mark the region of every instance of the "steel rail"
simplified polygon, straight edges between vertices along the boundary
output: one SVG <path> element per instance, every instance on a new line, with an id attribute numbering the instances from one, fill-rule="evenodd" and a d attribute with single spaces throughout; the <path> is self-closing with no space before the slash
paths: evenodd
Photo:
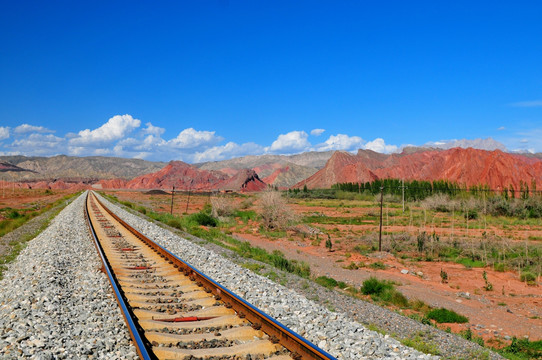
<path id="1" fill-rule="evenodd" d="M 103 264 L 103 268 L 107 275 L 117 301 L 121 310 L 130 334 L 140 358 L 145 360 L 156 359 L 153 355 L 148 342 L 142 337 L 139 325 L 134 321 L 135 317 L 125 300 L 124 294 L 118 285 L 117 280 L 98 240 L 94 226 L 90 218 L 88 208 L 88 201 L 89 193 L 87 193 L 84 210 L 85 215 L 94 244 Z"/>
<path id="2" fill-rule="evenodd" d="M 292 357 L 296 360 L 337 360 L 332 355 L 321 349 L 308 340 L 304 338 L 237 295 L 222 285 L 216 282 L 212 279 L 196 268 L 153 241 L 135 229 L 110 210 L 98 197 L 93 194 L 94 197 L 103 208 L 117 221 L 135 236 L 175 267 L 201 285 L 213 294 L 216 300 L 220 300 L 237 312 L 239 316 L 247 320 L 267 334 L 275 342 L 279 343 L 292 353 Z"/>

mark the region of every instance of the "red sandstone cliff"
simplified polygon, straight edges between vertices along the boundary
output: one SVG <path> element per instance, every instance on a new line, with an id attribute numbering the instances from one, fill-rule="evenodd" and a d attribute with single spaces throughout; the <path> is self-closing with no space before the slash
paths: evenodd
<path id="1" fill-rule="evenodd" d="M 299 188 L 306 184 L 308 188 L 328 188 L 335 183 L 352 182 L 368 182 L 376 179 L 389 178 L 403 178 L 407 180 L 424 180 L 428 181 L 444 179 L 468 186 L 486 184 L 493 189 L 500 189 L 512 185 L 515 189 L 519 189 L 521 180 L 530 186 L 534 178 L 538 189 L 542 188 L 542 160 L 517 154 L 505 153 L 499 150 L 489 151 L 474 149 L 453 148 L 448 150 L 433 150 L 411 153 L 394 154 L 390 155 L 378 154 L 371 151 L 360 150 L 357 155 L 341 152 L 337 152 L 330 158 L 325 167 L 309 178 L 294 185 Z"/>

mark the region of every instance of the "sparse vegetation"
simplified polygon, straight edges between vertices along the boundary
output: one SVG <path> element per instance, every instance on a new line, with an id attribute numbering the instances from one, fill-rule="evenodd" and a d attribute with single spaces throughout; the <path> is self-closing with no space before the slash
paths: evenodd
<path id="1" fill-rule="evenodd" d="M 262 226 L 268 230 L 282 230 L 292 223 L 296 220 L 296 215 L 289 207 L 279 191 L 272 190 L 261 192 L 260 199 L 260 214 L 262 221 Z"/>
<path id="2" fill-rule="evenodd" d="M 426 315 L 427 318 L 434 320 L 438 323 L 464 323 L 468 322 L 468 318 L 464 316 L 458 314 L 452 310 L 450 310 L 443 308 L 435 309 L 428 312 Z"/>

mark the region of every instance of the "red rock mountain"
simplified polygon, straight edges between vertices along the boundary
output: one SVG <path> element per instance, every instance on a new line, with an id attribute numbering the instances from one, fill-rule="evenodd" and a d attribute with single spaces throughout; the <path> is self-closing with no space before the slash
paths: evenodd
<path id="1" fill-rule="evenodd" d="M 220 190 L 226 190 L 247 192 L 260 191 L 267 189 L 267 184 L 260 179 L 257 174 L 253 169 L 245 169 L 239 171 L 236 175 L 222 182 L 218 185 Z"/>
<path id="2" fill-rule="evenodd" d="M 136 177 L 126 183 L 126 188 L 131 189 L 159 189 L 170 190 L 174 185 L 176 189 L 183 190 L 206 190 L 215 189 L 217 184 L 229 178 L 227 175 L 220 172 L 214 171 L 201 170 L 195 167 L 180 161 L 171 161 L 168 165 L 156 172 Z"/>
<path id="3" fill-rule="evenodd" d="M 176 190 L 203 190 L 260 191 L 268 186 L 262 181 L 261 181 L 255 171 L 247 169 L 241 170 L 236 170 L 233 176 L 229 176 L 223 172 L 211 170 L 212 171 L 204 170 L 180 161 L 172 161 L 162 169 L 156 172 L 136 177 L 132 180 L 128 181 L 122 179 L 102 180 L 94 184 L 93 187 L 109 189 L 113 188 L 117 189 L 121 188 L 132 189 L 156 189 L 171 190 L 174 185 Z"/>
<path id="4" fill-rule="evenodd" d="M 393 154 L 389 155 L 379 154 L 369 150 L 359 150 L 356 155 L 344 152 L 336 152 L 328 161 L 325 167 L 310 177 L 295 185 L 298 189 L 306 184 L 308 188 L 330 188 L 334 183 L 353 182 L 369 182 L 376 179 L 389 178 L 403 178 L 407 180 L 425 180 L 429 181 L 444 179 L 468 186 L 486 184 L 493 189 L 501 189 L 511 185 L 516 189 L 520 189 L 520 180 L 530 185 L 534 178 L 538 189 L 542 188 L 542 160 L 517 154 L 505 153 L 499 150 L 489 151 L 474 149 L 453 148 L 448 150 L 433 150 L 410 153 Z"/>

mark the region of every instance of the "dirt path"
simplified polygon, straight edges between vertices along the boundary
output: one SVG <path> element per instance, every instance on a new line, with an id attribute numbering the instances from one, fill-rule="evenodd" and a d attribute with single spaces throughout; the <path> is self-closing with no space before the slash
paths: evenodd
<path id="1" fill-rule="evenodd" d="M 288 258 L 307 262 L 315 276 L 326 276 L 358 286 L 370 276 L 391 280 L 403 285 L 398 286 L 401 292 L 411 299 L 419 299 L 434 307 L 442 307 L 453 310 L 469 318 L 469 325 L 453 325 L 452 330 L 458 331 L 469 326 L 474 333 L 487 339 L 495 337 L 515 336 L 520 337 L 527 336 L 532 340 L 542 340 L 542 292 L 540 287 L 531 287 L 519 281 L 516 275 L 510 272 L 503 273 L 485 269 L 489 280 L 493 285 L 493 291 L 482 290 L 485 284 L 482 274 L 484 269 L 475 268 L 468 270 L 461 264 L 441 262 L 400 262 L 388 253 L 373 254 L 374 257 L 370 258 L 354 255 L 346 261 L 340 261 L 345 259 L 344 254 L 329 252 L 323 247 L 312 246 L 307 243 L 296 242 L 280 239 L 271 241 L 260 237 L 246 234 L 234 234 L 238 239 L 248 241 L 253 245 L 261 247 L 269 251 L 281 250 Z M 373 270 L 366 268 L 351 270 L 342 268 L 353 261 L 373 262 L 377 260 L 384 263 L 389 267 L 385 270 Z M 441 268 L 448 273 L 449 281 L 446 285 L 441 283 L 440 272 Z"/>

